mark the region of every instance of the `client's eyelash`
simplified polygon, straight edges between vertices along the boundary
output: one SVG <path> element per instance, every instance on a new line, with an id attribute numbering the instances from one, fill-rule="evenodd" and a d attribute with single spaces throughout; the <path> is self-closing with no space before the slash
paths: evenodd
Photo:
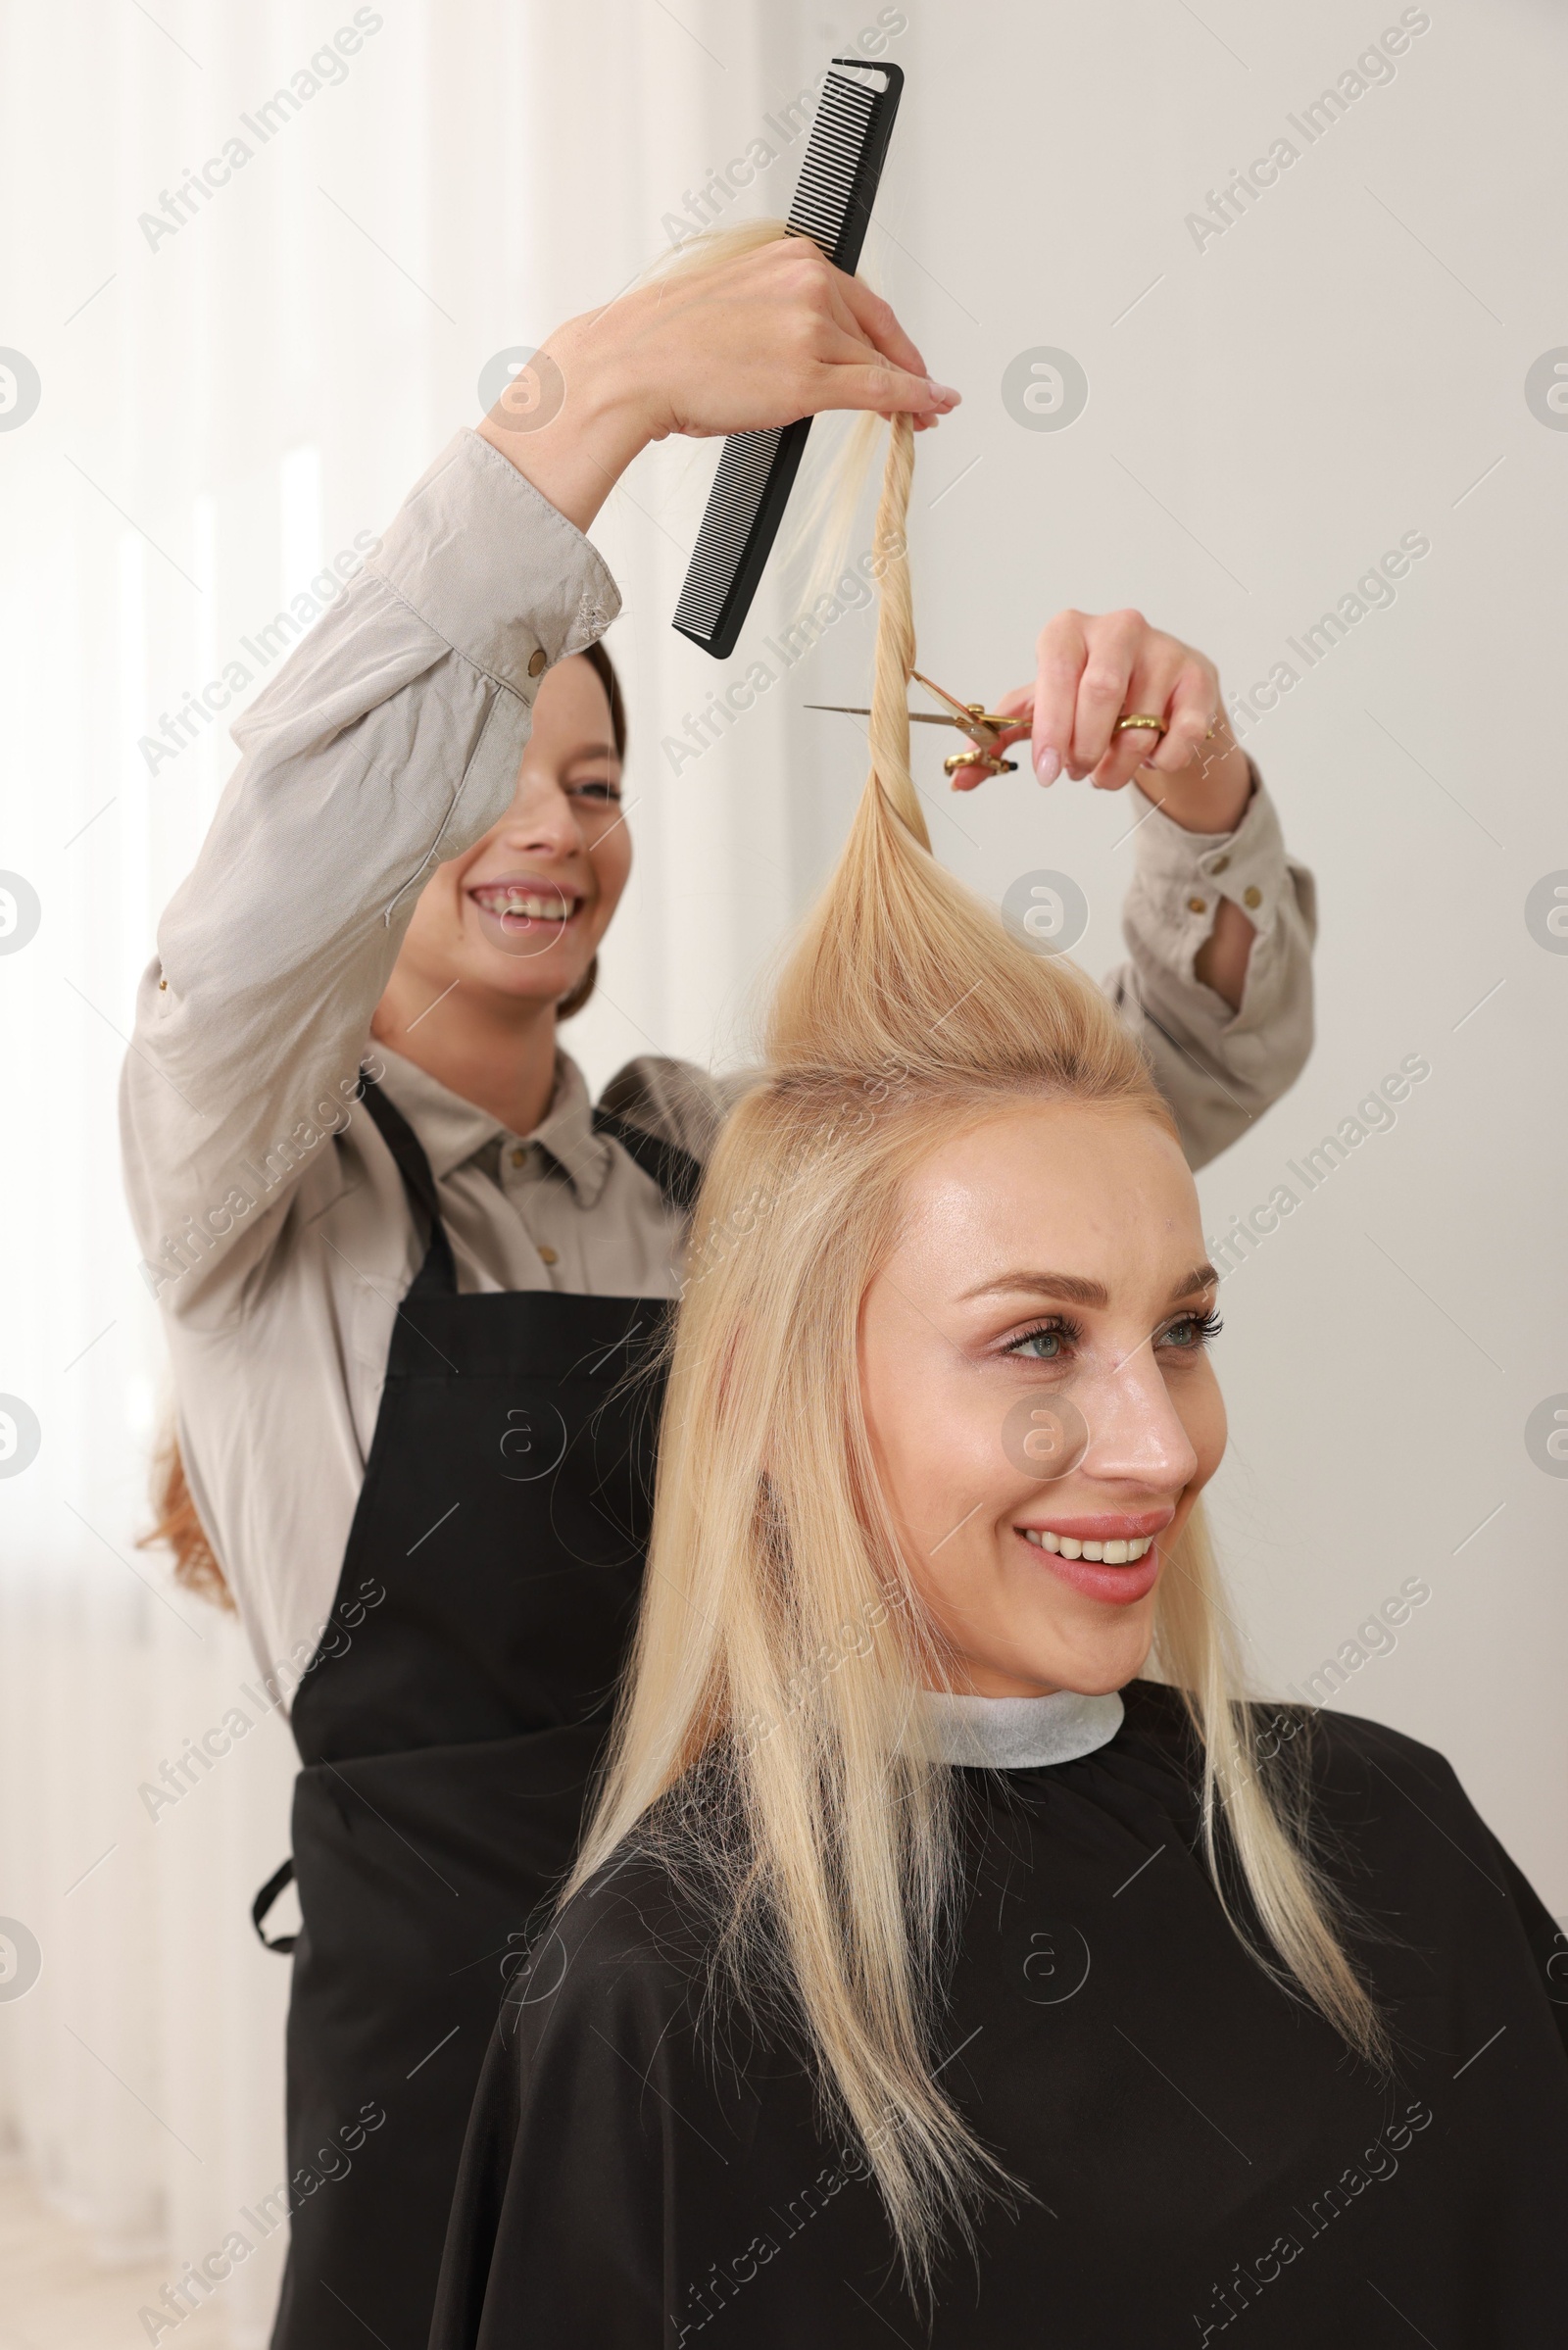
<path id="1" fill-rule="evenodd" d="M 1045 1336 L 1058 1336 L 1073 1346 L 1080 1344 L 1083 1337 L 1082 1327 L 1068 1317 L 1052 1314 L 1010 1340 L 1003 1351 L 1007 1355 L 1028 1359 L 1020 1351 L 1032 1341 Z M 1032 1359 L 1054 1360 L 1057 1356 L 1040 1356 Z"/>
<path id="2" fill-rule="evenodd" d="M 1168 1328 L 1164 1335 L 1168 1338 L 1171 1330 L 1190 1325 L 1197 1333 L 1196 1344 L 1178 1350 L 1196 1353 L 1218 1337 L 1223 1328 L 1223 1319 L 1216 1308 L 1210 1308 L 1205 1314 L 1190 1313 L 1179 1316 Z"/>

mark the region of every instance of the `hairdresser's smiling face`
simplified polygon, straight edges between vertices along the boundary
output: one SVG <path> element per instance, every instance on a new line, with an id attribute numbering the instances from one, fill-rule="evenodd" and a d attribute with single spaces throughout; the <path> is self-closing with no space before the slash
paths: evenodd
<path id="1" fill-rule="evenodd" d="M 1116 1689 L 1137 1674 L 1150 1650 L 1156 1587 L 1195 1499 L 1222 1456 L 1227 1423 L 1205 1342 L 1214 1294 L 1192 1178 L 1178 1146 L 1148 1113 L 1121 1105 L 1024 1103 L 943 1145 L 908 1179 L 902 1238 L 865 1297 L 860 1325 L 860 1385 L 878 1469 L 911 1574 L 953 1647 L 953 1687 L 994 1696 Z M 1031 1414 L 1063 1401 L 1080 1413 L 1089 1441 L 1075 1466 L 1046 1483 L 1033 1468 L 1060 1422 Z M 1108 1545 L 1108 1559 L 1071 1556 L 1076 1547 Z"/>
<path id="2" fill-rule="evenodd" d="M 553 666 L 540 683 L 511 808 L 466 855 L 440 864 L 421 892 L 399 956 L 398 979 L 431 1005 L 453 986 L 518 1001 L 560 1000 L 581 981 L 622 894 L 631 864 L 631 847 L 620 808 L 621 776 L 607 692 L 589 661 L 576 655 Z"/>

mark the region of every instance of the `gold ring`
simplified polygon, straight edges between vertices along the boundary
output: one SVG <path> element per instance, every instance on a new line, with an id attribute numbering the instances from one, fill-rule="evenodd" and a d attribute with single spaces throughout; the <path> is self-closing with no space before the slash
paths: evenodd
<path id="1" fill-rule="evenodd" d="M 1142 713 L 1137 713 L 1119 717 L 1113 731 L 1138 729 L 1154 731 L 1162 735 L 1166 730 L 1163 720 L 1159 717 Z"/>

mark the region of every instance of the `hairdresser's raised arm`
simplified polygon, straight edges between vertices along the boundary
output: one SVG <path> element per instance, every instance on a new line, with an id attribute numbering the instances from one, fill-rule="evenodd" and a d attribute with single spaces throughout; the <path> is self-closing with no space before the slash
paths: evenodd
<path id="1" fill-rule="evenodd" d="M 939 391 L 886 305 L 829 266 L 806 240 L 792 239 L 663 279 L 561 328 L 545 348 L 559 355 L 561 399 L 535 433 L 501 424 L 456 434 L 366 557 L 312 584 L 325 608 L 232 731 L 242 755 L 194 867 L 160 923 L 158 956 L 144 976 L 121 1099 L 127 1186 L 149 1287 L 174 1314 L 220 1323 L 240 1312 L 278 1245 L 300 1185 L 333 1182 L 332 1135 L 346 1123 L 362 1053 L 421 886 L 436 861 L 463 855 L 498 821 L 512 801 L 541 672 L 599 637 L 619 610 L 615 584 L 581 532 L 639 447 L 669 433 L 717 434 L 831 408 L 903 410 L 930 422 L 957 398 Z M 259 636 L 282 645 L 301 633 L 300 598 Z"/>
<path id="2" fill-rule="evenodd" d="M 1105 986 L 1144 1040 L 1195 1167 L 1217 1154 L 1296 1081 L 1311 1047 L 1315 896 L 1311 873 L 1287 858 L 1277 813 L 1255 766 L 1232 737 L 1213 661 L 1130 611 L 1095 615 L 1066 610 L 1050 620 L 1038 639 L 1036 678 L 993 705 L 1021 720 L 1013 741 L 1026 739 L 1041 783 L 1089 779 L 1097 790 L 1127 793 L 1135 869 L 1123 914 L 1131 960 L 1107 976 Z M 1124 714 L 1157 719 L 1162 730 L 1117 727 Z M 956 776 L 957 788 L 971 788 L 984 777 L 978 765 Z"/>
<path id="3" fill-rule="evenodd" d="M 887 303 L 829 264 L 808 239 L 789 236 L 715 262 L 705 254 L 565 324 L 552 335 L 478 429 L 577 527 L 586 531 L 619 475 L 646 445 L 673 434 L 706 437 L 771 428 L 833 409 L 911 414 L 922 429 L 953 409 L 960 395 L 929 377 L 924 361 Z"/>
<path id="4" fill-rule="evenodd" d="M 149 1288 L 173 1315 L 217 1327 L 239 1315 L 281 1241 L 292 1200 L 308 1185 L 307 1214 L 327 1205 L 336 1177 L 332 1136 L 348 1123 L 363 1052 L 420 889 L 435 862 L 472 847 L 511 804 L 542 671 L 599 637 L 619 608 L 614 584 L 592 546 L 494 451 L 465 429 L 432 464 L 367 556 L 231 730 L 241 755 L 192 870 L 162 915 L 156 958 L 144 975 L 122 1083 L 122 1126 L 128 1195 Z M 286 611 L 262 637 L 297 634 Z"/>

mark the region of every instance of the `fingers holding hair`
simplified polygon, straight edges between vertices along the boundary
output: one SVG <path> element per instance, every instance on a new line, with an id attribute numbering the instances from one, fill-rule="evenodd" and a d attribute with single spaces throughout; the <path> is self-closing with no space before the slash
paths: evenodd
<path id="1" fill-rule="evenodd" d="M 912 376 L 929 378 L 929 371 L 919 350 L 901 325 L 890 304 L 857 277 L 833 269 L 828 281 L 830 294 L 845 315 L 840 321 L 900 369 Z"/>
<path id="2" fill-rule="evenodd" d="M 961 394 L 931 377 L 922 355 L 901 324 L 891 305 L 858 278 L 824 263 L 820 280 L 829 330 L 820 359 L 832 371 L 838 396 L 824 406 L 872 410 L 888 417 L 903 413 L 913 415 L 917 429 L 925 429 L 958 404 Z"/>

